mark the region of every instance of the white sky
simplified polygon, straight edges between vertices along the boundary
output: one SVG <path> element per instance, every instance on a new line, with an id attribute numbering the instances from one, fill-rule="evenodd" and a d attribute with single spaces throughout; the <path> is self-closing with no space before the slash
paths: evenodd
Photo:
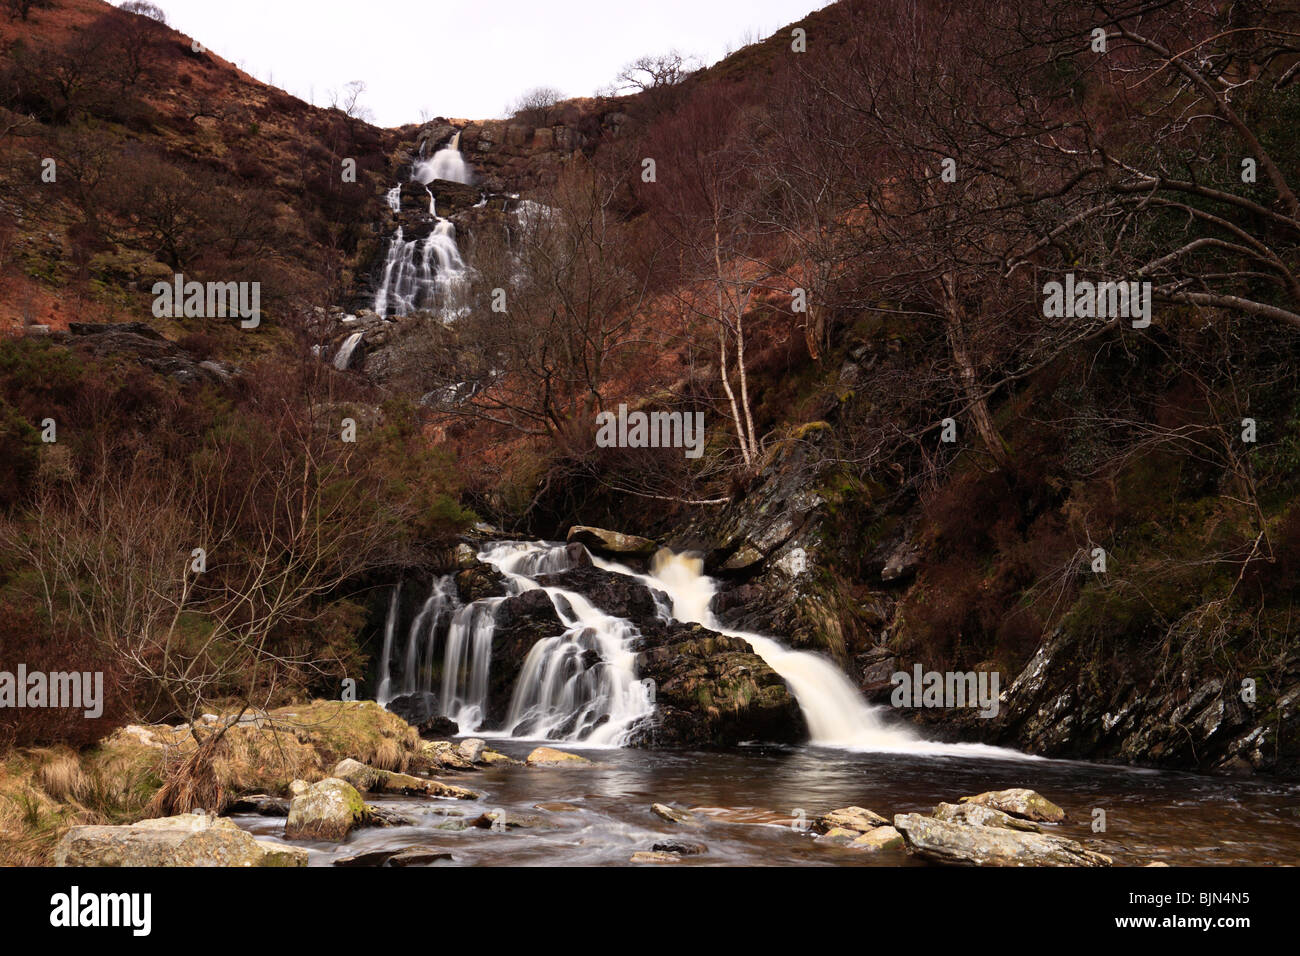
<path id="1" fill-rule="evenodd" d="M 555 87 L 567 96 L 587 96 L 609 83 L 624 64 L 640 55 L 678 50 L 712 63 L 748 40 L 761 38 L 827 4 L 828 0 L 464 0 L 455 4 L 440 0 L 156 0 L 172 25 L 251 74 L 319 105 L 329 105 L 329 93 L 356 79 L 368 86 L 362 101 L 380 125 L 395 126 L 419 120 L 422 109 L 433 115 L 482 119 L 502 116 L 520 93 L 537 86 Z"/>

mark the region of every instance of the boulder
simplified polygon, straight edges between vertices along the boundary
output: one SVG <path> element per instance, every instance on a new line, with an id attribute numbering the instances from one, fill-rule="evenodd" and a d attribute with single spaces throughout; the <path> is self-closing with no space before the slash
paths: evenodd
<path id="1" fill-rule="evenodd" d="M 720 634 L 699 625 L 656 621 L 637 622 L 641 634 L 632 644 L 637 653 L 637 676 L 654 680 L 656 713 L 630 734 L 630 742 L 637 746 L 674 747 L 732 746 L 754 740 L 788 743 L 800 742 L 808 737 L 803 714 L 783 679 L 764 662 L 744 639 Z"/>
<path id="2" fill-rule="evenodd" d="M 227 815 L 241 814 L 255 814 L 263 816 L 282 817 L 287 817 L 289 808 L 289 801 L 285 799 L 262 794 L 249 794 L 237 798 L 227 805 L 223 813 Z"/>
<path id="3" fill-rule="evenodd" d="M 1058 823 L 1066 819 L 1066 814 L 1064 810 L 1034 791 L 1026 788 L 1015 788 L 998 791 L 987 792 L 972 796 L 962 797 L 961 802 L 987 806 L 1011 815 L 1034 821 Z"/>
<path id="4" fill-rule="evenodd" d="M 347 781 L 330 776 L 308 787 L 292 799 L 285 828 L 285 838 L 343 841 L 352 830 L 366 822 L 368 813 L 367 808 L 357 789 Z"/>
<path id="5" fill-rule="evenodd" d="M 1075 841 L 1055 835 L 1021 832 L 1000 827 L 974 826 L 943 821 L 917 814 L 899 814 L 894 819 L 894 827 L 903 834 L 908 851 L 933 862 L 954 865 L 1000 866 L 1071 866 L 1094 867 L 1112 865 L 1109 857 L 1089 850 Z"/>
<path id="6" fill-rule="evenodd" d="M 128 826 L 79 826 L 70 828 L 55 847 L 54 856 L 55 866 L 138 867 L 204 866 L 251 867 L 306 866 L 308 857 L 307 850 L 258 840 L 229 820 L 196 813 L 142 821 Z"/>
<path id="7" fill-rule="evenodd" d="M 468 738 L 461 742 L 458 749 L 461 756 L 472 764 L 479 761 L 486 747 L 485 741 L 480 738 Z"/>
<path id="8" fill-rule="evenodd" d="M 566 540 L 571 543 L 580 543 L 596 553 L 614 556 L 650 557 L 658 550 L 658 544 L 650 539 L 589 526 L 572 526 L 569 531 Z"/>
<path id="9" fill-rule="evenodd" d="M 386 709 L 417 729 L 421 737 L 426 739 L 453 736 L 459 734 L 459 727 L 456 722 L 442 715 L 435 695 L 426 693 L 416 693 L 398 696 L 387 702 Z"/>
<path id="10" fill-rule="evenodd" d="M 583 757 L 548 747 L 538 747 L 528 754 L 525 762 L 528 766 L 539 767 L 570 767 L 591 766 L 592 762 Z"/>
<path id="11" fill-rule="evenodd" d="M 855 831 L 859 833 L 865 833 L 877 827 L 884 826 L 889 823 L 888 819 L 862 807 L 852 806 L 830 812 L 821 817 L 820 822 L 821 827 L 827 830 L 839 827 Z"/>
<path id="12" fill-rule="evenodd" d="M 824 833 L 816 838 L 816 842 L 845 846 L 850 845 L 863 834 L 858 831 L 842 827 L 832 827 Z"/>

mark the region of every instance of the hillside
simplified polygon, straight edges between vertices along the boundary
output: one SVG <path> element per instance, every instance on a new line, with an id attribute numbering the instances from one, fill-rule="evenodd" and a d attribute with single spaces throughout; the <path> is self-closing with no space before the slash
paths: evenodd
<path id="1" fill-rule="evenodd" d="M 1300 774 L 1300 478 L 1300 52 L 1297 14 L 1282 4 L 1035 3 L 841 0 L 708 67 L 606 95 L 536 104 L 506 119 L 438 118 L 385 130 L 262 84 L 158 21 L 92 0 L 53 0 L 0 23 L 0 658 L 104 673 L 110 702 L 93 721 L 53 710 L 0 712 L 0 740 L 21 767 L 0 781 L 45 809 L 39 826 L 13 818 L 12 860 L 43 860 L 67 823 L 179 812 L 266 784 L 286 791 L 296 775 L 241 768 L 206 715 L 288 714 L 311 699 L 377 699 L 397 771 L 428 762 L 395 713 L 429 736 L 489 732 L 607 746 L 727 751 L 755 741 L 865 752 L 979 742 L 1039 755 L 1235 776 Z M 192 732 L 127 795 L 80 803 L 34 780 L 49 748 L 87 773 L 111 773 L 104 742 L 128 725 L 167 722 Z M 992 709 L 896 702 L 897 677 L 917 671 L 997 679 Z M 209 286 L 193 314 L 159 314 L 175 276 Z M 258 292 L 256 317 L 212 312 L 212 285 Z M 676 436 L 662 443 L 630 439 L 629 412 Z"/>

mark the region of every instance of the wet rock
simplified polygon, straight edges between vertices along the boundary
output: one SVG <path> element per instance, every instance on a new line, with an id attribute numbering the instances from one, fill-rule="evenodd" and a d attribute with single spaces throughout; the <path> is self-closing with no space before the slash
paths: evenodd
<path id="1" fill-rule="evenodd" d="M 351 856 L 335 859 L 332 865 L 342 867 L 402 867 L 428 865 L 441 860 L 453 860 L 452 853 L 431 848 L 409 847 L 400 850 L 386 849 L 365 852 Z"/>
<path id="2" fill-rule="evenodd" d="M 597 553 L 616 557 L 625 556 L 633 556 L 648 557 L 658 550 L 658 544 L 650 539 L 594 527 L 580 525 L 571 527 L 567 535 L 567 542 L 578 543 Z"/>
<path id="3" fill-rule="evenodd" d="M 128 826 L 74 826 L 61 838 L 54 851 L 55 865 L 72 867 L 89 866 L 101 867 L 210 866 L 237 867 L 306 866 L 308 855 L 306 850 L 258 840 L 229 820 L 201 814 L 186 814 L 142 821 Z"/>
<path id="4" fill-rule="evenodd" d="M 523 762 L 510 757 L 509 756 L 490 749 L 485 749 L 481 756 L 482 762 L 487 765 L 523 765 Z"/>
<path id="5" fill-rule="evenodd" d="M 972 803 L 956 804 L 940 803 L 933 812 L 934 818 L 942 821 L 973 826 L 989 826 L 1031 832 L 1042 832 L 1038 825 L 1028 820 L 1013 817 L 1004 812 L 982 804 Z"/>
<path id="6" fill-rule="evenodd" d="M 671 823 L 682 825 L 696 825 L 698 822 L 695 816 L 687 811 L 677 809 L 661 803 L 653 803 L 650 810 L 657 816 Z"/>
<path id="7" fill-rule="evenodd" d="M 676 854 L 681 856 L 700 855 L 707 853 L 707 846 L 701 843 L 685 841 L 675 841 L 656 842 L 652 847 L 653 852 Z"/>
<path id="8" fill-rule="evenodd" d="M 430 865 L 440 861 L 451 861 L 455 858 L 450 852 L 428 848 L 411 847 L 400 851 L 389 858 L 387 865 L 395 868 Z"/>
<path id="9" fill-rule="evenodd" d="M 472 764 L 479 761 L 486 747 L 485 741 L 480 738 L 469 738 L 462 741 L 459 746 L 459 751 L 461 756 Z"/>
<path id="10" fill-rule="evenodd" d="M 605 613 L 641 624 L 655 621 L 658 617 L 658 606 L 654 591 L 641 582 L 629 576 L 588 566 L 571 569 L 559 573 L 539 575 L 536 579 L 542 586 L 559 587 L 580 594 Z M 658 591 L 660 601 L 667 605 L 668 596 Z"/>
<path id="11" fill-rule="evenodd" d="M 457 744 L 447 740 L 423 741 L 420 748 L 420 755 L 425 763 L 432 768 L 458 770 L 468 770 L 473 769 L 473 764 L 463 756 Z M 485 762 L 491 762 L 486 751 L 484 755 Z"/>
<path id="12" fill-rule="evenodd" d="M 681 855 L 669 852 L 649 851 L 638 851 L 630 858 L 630 862 L 634 863 L 657 864 L 673 864 L 682 862 Z"/>
<path id="13" fill-rule="evenodd" d="M 720 634 L 698 625 L 652 621 L 639 624 L 641 635 L 635 642 L 638 677 L 654 680 L 656 709 L 652 718 L 634 730 L 629 739 L 636 746 L 676 747 L 731 746 L 749 741 L 799 742 L 808 736 L 803 715 L 784 681 L 742 639 Z"/>
<path id="14" fill-rule="evenodd" d="M 289 810 L 289 800 L 262 794 L 251 794 L 238 797 L 228 805 L 223 812 L 227 815 L 240 814 L 254 814 L 273 817 L 287 817 Z"/>
<path id="15" fill-rule="evenodd" d="M 830 812 L 821 817 L 819 822 L 822 829 L 829 830 L 838 827 L 861 833 L 865 833 L 877 827 L 884 826 L 889 823 L 888 819 L 862 807 L 852 806 Z"/>
<path id="16" fill-rule="evenodd" d="M 403 813 L 381 805 L 367 804 L 366 808 L 367 812 L 366 823 L 371 826 L 384 827 L 394 827 L 417 826 L 420 822 L 418 818 Z"/>
<path id="17" fill-rule="evenodd" d="M 315 783 L 293 797 L 285 827 L 286 839 L 344 840 L 353 829 L 364 824 L 367 817 L 367 808 L 356 788 L 345 780 L 331 777 Z"/>
<path id="18" fill-rule="evenodd" d="M 508 593 L 503 574 L 491 565 L 476 562 L 472 566 L 457 573 L 455 579 L 459 599 L 464 604 L 491 597 L 505 597 Z"/>
<path id="19" fill-rule="evenodd" d="M 475 828 L 496 830 L 507 829 L 555 829 L 559 824 L 548 820 L 543 815 L 522 813 L 514 811 L 490 810 L 477 817 L 467 821 L 468 825 Z"/>
<path id="20" fill-rule="evenodd" d="M 925 859 L 942 864 L 989 866 L 1071 866 L 1092 867 L 1112 865 L 1111 858 L 1089 850 L 1075 841 L 1054 835 L 1021 832 L 999 827 L 975 826 L 947 822 L 916 814 L 899 814 L 894 819 L 894 827 L 902 833 L 909 851 Z"/>
<path id="21" fill-rule="evenodd" d="M 902 834 L 892 826 L 884 825 L 872 829 L 853 840 L 850 846 L 855 849 L 860 849 L 869 852 L 904 848 L 904 840 Z"/>
<path id="22" fill-rule="evenodd" d="M 535 809 L 543 810 L 549 812 L 577 812 L 583 809 L 579 806 L 571 803 L 563 802 L 546 802 L 533 805 Z"/>
<path id="23" fill-rule="evenodd" d="M 387 703 L 386 709 L 416 728 L 422 738 L 430 738 L 454 736 L 460 732 L 456 722 L 442 715 L 435 695 L 427 693 L 417 693 L 397 696 Z"/>
<path id="24" fill-rule="evenodd" d="M 347 782 L 359 790 L 371 792 L 413 794 L 461 799 L 477 799 L 480 795 L 474 791 L 435 780 L 417 777 L 411 775 L 376 769 L 349 758 L 342 761 L 333 769 L 332 776 Z"/>
<path id="25" fill-rule="evenodd" d="M 816 842 L 836 845 L 847 846 L 862 835 L 859 831 L 841 827 L 833 827 L 816 838 Z"/>
<path id="26" fill-rule="evenodd" d="M 1034 791 L 1026 788 L 1013 788 L 1000 791 L 985 792 L 974 796 L 961 797 L 961 802 L 986 806 L 1025 819 L 1053 823 L 1059 823 L 1067 818 L 1064 810 Z"/>
<path id="27" fill-rule="evenodd" d="M 528 754 L 525 762 L 528 766 L 539 767 L 571 767 L 592 766 L 592 762 L 584 757 L 547 747 L 538 747 Z"/>

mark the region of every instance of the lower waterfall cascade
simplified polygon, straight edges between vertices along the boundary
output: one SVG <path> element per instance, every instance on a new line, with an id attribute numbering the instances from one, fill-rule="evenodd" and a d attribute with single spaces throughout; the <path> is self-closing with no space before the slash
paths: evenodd
<path id="1" fill-rule="evenodd" d="M 629 648 L 639 633 L 632 622 L 607 614 L 573 591 L 540 584 L 535 578 L 576 567 L 570 545 L 541 542 L 501 542 L 484 547 L 477 559 L 501 572 L 511 598 L 531 589 L 545 592 L 566 630 L 538 640 L 526 654 L 501 727 L 485 728 L 496 610 L 506 597 L 489 597 L 460 605 L 452 576 L 439 578 L 410 624 L 400 656 L 395 645 L 397 588 L 386 617 L 376 699 L 384 706 L 402 694 L 432 694 L 435 669 L 441 674 L 436 702 L 439 714 L 456 722 L 462 734 L 578 742 L 591 747 L 625 747 L 633 730 L 654 712 L 652 688 L 636 674 L 636 653 Z M 792 650 L 771 637 L 726 628 L 710 610 L 718 583 L 703 574 L 703 559 L 664 550 L 655 555 L 649 575 L 587 553 L 594 567 L 640 581 L 651 589 L 663 619 L 697 624 L 744 641 L 784 680 L 807 720 L 811 745 L 854 751 L 1039 759 L 1018 752 L 981 744 L 950 744 L 921 740 L 911 729 L 886 719 L 887 707 L 869 704 L 832 661 L 814 652 Z"/>

